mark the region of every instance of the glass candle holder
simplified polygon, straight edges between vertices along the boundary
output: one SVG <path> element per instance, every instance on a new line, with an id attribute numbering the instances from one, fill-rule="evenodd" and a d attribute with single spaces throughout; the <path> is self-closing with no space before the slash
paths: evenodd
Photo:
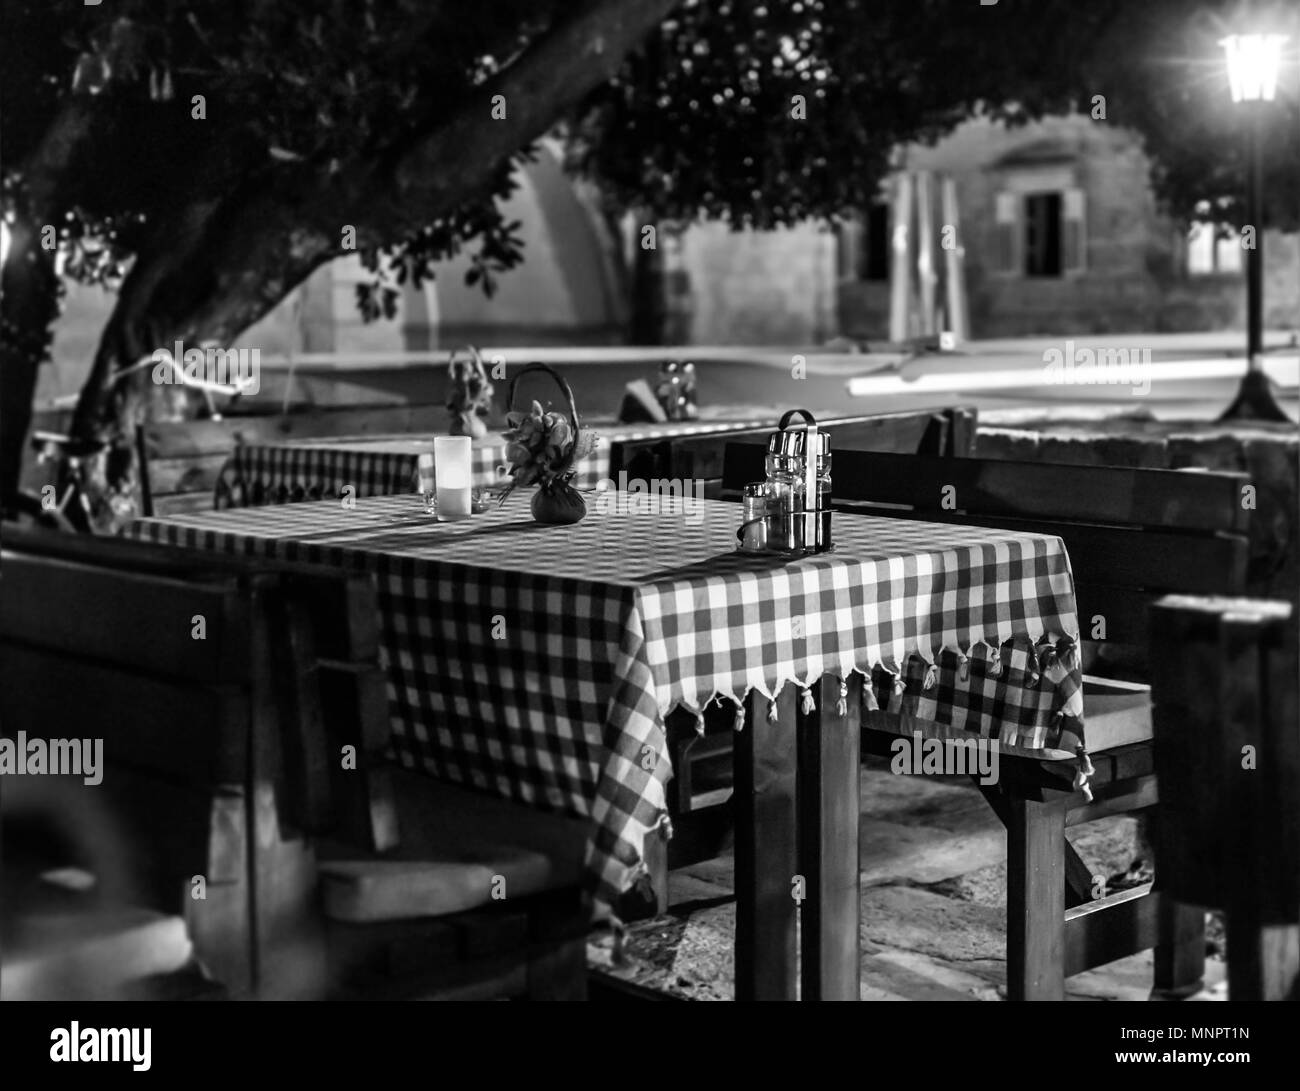
<path id="1" fill-rule="evenodd" d="M 768 489 L 766 481 L 748 483 L 742 489 L 742 524 L 739 535 L 740 545 L 741 552 L 764 552 L 767 548 L 767 518 Z"/>
<path id="2" fill-rule="evenodd" d="M 419 453 L 417 461 L 418 490 L 424 501 L 426 513 L 436 516 L 437 510 L 434 463 L 434 456 L 432 450 Z"/>
<path id="3" fill-rule="evenodd" d="M 434 466 L 437 513 L 439 521 L 453 521 L 470 517 L 471 512 L 471 461 L 472 455 L 471 438 L 467 436 L 440 436 L 434 438 Z"/>

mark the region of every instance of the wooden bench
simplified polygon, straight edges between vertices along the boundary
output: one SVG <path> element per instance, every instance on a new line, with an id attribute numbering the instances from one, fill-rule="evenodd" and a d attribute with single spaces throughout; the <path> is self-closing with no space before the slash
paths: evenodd
<path id="1" fill-rule="evenodd" d="M 1171 595 L 1153 607 L 1153 684 L 1156 770 L 1159 781 L 1161 817 L 1157 847 L 1157 885 L 1164 897 L 1189 906 L 1222 908 L 1226 914 L 1229 998 L 1233 1000 L 1300 1000 L 1300 709 L 1297 705 L 1298 657 L 1296 619 L 1290 603 Z"/>
<path id="2" fill-rule="evenodd" d="M 1239 594 L 1246 578 L 1248 510 L 1243 506 L 1244 475 L 1088 467 L 836 450 L 833 476 L 836 507 L 896 517 L 1008 528 L 1060 536 L 1067 546 L 1075 579 L 1082 636 L 1135 649 L 1138 663 L 1150 645 L 1149 606 L 1169 591 Z M 1072 790 L 1073 762 L 1044 762 L 1003 754 L 1001 784 L 984 793 L 1008 828 L 1008 991 L 1011 999 L 1061 999 L 1065 977 L 1154 945 L 1160 908 L 1148 885 L 1095 899 L 1092 873 L 1064 838 L 1065 827 L 1114 814 L 1148 810 L 1156 804 L 1149 688 L 1141 683 L 1084 676 L 1085 729 L 1094 767 L 1092 803 Z M 1156 951 L 1156 989 L 1177 996 L 1196 990 L 1204 968 L 1203 916 L 1171 905 L 1165 910 L 1176 918 L 1164 934 L 1179 937 L 1176 945 L 1161 944 Z M 723 492 L 763 476 L 762 447 L 728 447 Z M 878 752 L 889 740 L 885 713 L 871 713 L 863 750 Z"/>

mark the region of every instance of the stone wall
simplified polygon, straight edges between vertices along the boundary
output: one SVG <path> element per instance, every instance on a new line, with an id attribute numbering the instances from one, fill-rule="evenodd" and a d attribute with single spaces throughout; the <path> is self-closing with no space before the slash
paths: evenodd
<path id="1" fill-rule="evenodd" d="M 823 342 L 836 334 L 835 304 L 834 235 L 813 223 L 766 232 L 734 232 L 722 223 L 694 224 L 682 233 L 680 251 L 675 261 L 674 293 L 686 297 L 688 340 L 694 344 L 807 345 Z"/>

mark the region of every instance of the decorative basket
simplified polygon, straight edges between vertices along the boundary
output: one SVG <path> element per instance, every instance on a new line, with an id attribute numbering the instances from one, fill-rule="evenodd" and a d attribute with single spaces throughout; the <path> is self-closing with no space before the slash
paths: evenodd
<path id="1" fill-rule="evenodd" d="M 507 457 L 511 464 L 512 483 L 506 495 L 516 486 L 537 484 L 538 488 L 532 500 L 532 514 L 537 522 L 547 524 L 569 524 L 579 522 L 586 514 L 586 503 L 571 483 L 579 459 L 593 448 L 595 436 L 582 429 L 572 389 L 564 377 L 546 364 L 532 363 L 520 370 L 512 379 L 509 391 L 507 420 L 512 427 L 505 434 L 510 443 L 507 448 Z M 564 394 L 568 408 L 567 428 L 570 434 L 559 446 L 547 442 L 557 414 L 543 412 L 539 403 L 534 401 L 532 413 L 525 415 L 515 410 L 515 395 L 519 382 L 526 374 L 537 371 L 544 372 L 553 378 Z"/>

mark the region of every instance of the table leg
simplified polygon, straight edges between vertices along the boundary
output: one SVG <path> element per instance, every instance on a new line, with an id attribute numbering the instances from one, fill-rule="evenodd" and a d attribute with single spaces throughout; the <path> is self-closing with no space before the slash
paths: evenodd
<path id="1" fill-rule="evenodd" d="M 1007 987 L 1009 1000 L 1064 1000 L 1064 843 L 1065 797 L 1040 802 L 1013 794 L 1008 801 Z"/>
<path id="2" fill-rule="evenodd" d="M 756 692 L 747 697 L 746 726 L 736 735 L 734 755 L 735 865 L 736 913 L 735 954 L 735 994 L 737 1000 L 792 1000 L 796 998 L 796 904 L 792 895 L 797 866 L 796 839 L 796 689 L 787 685 L 777 699 L 778 721 L 769 720 L 767 699 Z"/>
<path id="3" fill-rule="evenodd" d="M 799 740 L 799 856 L 807 894 L 801 909 L 801 995 L 804 1000 L 858 1000 L 860 971 L 859 915 L 860 708 L 861 677 L 854 674 L 849 682 L 845 714 L 839 714 L 840 682 L 835 677 L 823 677 L 817 687 L 816 710 L 802 718 Z"/>

